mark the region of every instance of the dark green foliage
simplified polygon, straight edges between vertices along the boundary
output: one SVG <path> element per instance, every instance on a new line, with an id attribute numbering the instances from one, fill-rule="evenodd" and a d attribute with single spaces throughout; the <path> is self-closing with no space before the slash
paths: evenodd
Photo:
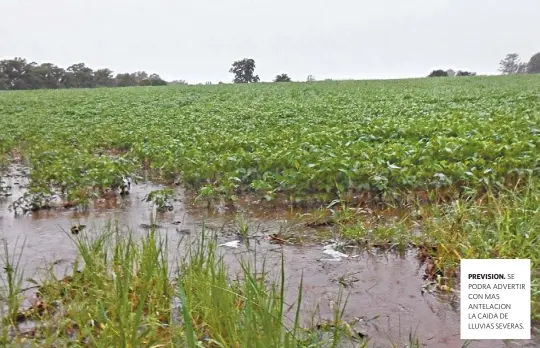
<path id="1" fill-rule="evenodd" d="M 148 79 L 150 80 L 152 86 L 160 86 L 167 85 L 166 81 L 165 81 L 157 74 L 151 74 Z"/>
<path id="2" fill-rule="evenodd" d="M 529 61 L 527 65 L 527 73 L 532 74 L 536 74 L 540 73 L 540 52 L 535 54 L 534 54 Z"/>
<path id="3" fill-rule="evenodd" d="M 106 69 L 100 69 L 95 71 L 94 74 L 94 80 L 97 87 L 112 87 L 116 85 L 116 82 L 113 76 L 113 72 L 109 69 L 105 68 Z"/>
<path id="4" fill-rule="evenodd" d="M 117 86 L 120 87 L 136 86 L 140 84 L 140 80 L 139 82 L 134 74 L 125 73 L 121 73 L 123 74 L 117 74 L 116 78 Z"/>
<path id="5" fill-rule="evenodd" d="M 283 74 L 277 75 L 274 81 L 275 82 L 291 82 L 291 78 L 286 74 L 285 73 Z"/>
<path id="6" fill-rule="evenodd" d="M 476 72 L 462 71 L 461 70 L 456 73 L 456 76 L 476 76 Z"/>
<path id="7" fill-rule="evenodd" d="M 428 76 L 429 77 L 446 77 L 448 76 L 448 72 L 441 69 L 437 70 L 435 70 L 431 72 Z"/>
<path id="8" fill-rule="evenodd" d="M 112 71 L 106 68 L 102 69 L 94 70 L 88 67 L 83 63 L 74 64 L 70 66 L 65 70 L 51 63 L 44 63 L 40 65 L 34 62 L 29 63 L 25 58 L 18 58 L 11 59 L 0 60 L 0 90 L 54 89 L 65 88 L 85 88 L 106 87 L 149 86 L 159 86 L 168 84 L 158 74 L 149 75 L 143 71 L 132 73 L 117 74 L 115 78 Z"/>
<path id="9" fill-rule="evenodd" d="M 239 61 L 235 61 L 229 71 L 229 72 L 234 74 L 235 76 L 233 80 L 234 83 L 255 83 L 260 81 L 259 75 L 254 75 L 255 65 L 255 61 L 252 59 L 245 58 Z"/>

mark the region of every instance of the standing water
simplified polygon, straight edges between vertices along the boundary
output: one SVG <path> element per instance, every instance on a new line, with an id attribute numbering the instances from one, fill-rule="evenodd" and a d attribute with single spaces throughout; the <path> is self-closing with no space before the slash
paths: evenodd
<path id="1" fill-rule="evenodd" d="M 220 245 L 232 273 L 239 268 L 238 258 L 257 252 L 257 259 L 265 259 L 267 269 L 279 269 L 283 254 L 287 281 L 286 296 L 290 303 L 294 302 L 302 279 L 303 303 L 301 308 L 305 317 L 309 317 L 314 308 L 318 307 L 318 315 L 323 319 L 331 319 L 340 289 L 344 288 L 348 299 L 343 319 L 352 324 L 359 336 L 371 339 L 369 346 L 388 347 L 398 343 L 401 348 L 406 345 L 411 334 L 419 338 L 421 346 L 430 348 L 459 347 L 465 343 L 459 339 L 459 292 L 445 298 L 422 290 L 425 283 L 422 277 L 424 270 L 412 250 L 398 256 L 394 253 L 345 249 L 341 258 L 326 252 L 318 245 L 277 245 L 262 237 L 276 233 L 283 227 L 283 221 L 257 218 L 249 219 L 248 228 L 256 232 L 251 243 L 229 243 L 239 239 L 234 218 L 223 216 L 207 218 L 205 228 L 217 230 Z M 150 228 L 156 228 L 163 237 L 167 237 L 171 262 L 184 255 L 189 240 L 195 240 L 202 229 L 201 211 L 188 210 L 182 201 L 183 193 L 177 190 L 179 198 L 175 202 L 173 211 L 157 215 L 153 221 L 153 207 L 144 200 L 147 194 L 164 187 L 149 183 L 132 185 L 130 194 L 96 202 L 85 212 L 62 208 L 38 211 L 15 217 L 9 206 L 23 193 L 28 181 L 24 168 L 12 167 L 8 175 L 3 177 L 5 184 L 12 187 L 12 195 L 0 199 L 0 237 L 6 242 L 11 253 L 20 253 L 26 277 L 37 279 L 52 265 L 60 278 L 68 272 L 77 254 L 69 233 L 72 226 L 85 225 L 83 233 L 102 230 L 110 221 L 143 236 Z M 499 340 L 470 342 L 468 347 L 539 347 L 540 343 L 536 334 L 536 339 L 529 341 L 504 342 Z M 306 231 L 298 228 L 295 233 L 302 234 Z M 18 249 L 25 240 L 25 249 Z"/>

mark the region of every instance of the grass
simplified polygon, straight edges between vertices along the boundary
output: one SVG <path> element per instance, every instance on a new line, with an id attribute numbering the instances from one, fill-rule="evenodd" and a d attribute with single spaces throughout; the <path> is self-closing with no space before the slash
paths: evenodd
<path id="1" fill-rule="evenodd" d="M 0 308 L 0 314 L 7 320 L 12 322 L 16 321 L 17 316 L 22 300 L 22 296 L 19 290 L 21 288 L 23 281 L 23 276 L 19 271 L 20 269 L 21 253 L 17 259 L 16 255 L 11 255 L 7 242 L 4 240 L 4 255 L 2 260 L 4 265 L 5 277 L 2 277 L 3 283 L 3 291 L 0 296 L 2 306 Z M 2 325 L 2 338 L 0 339 L 0 343 L 7 344 L 7 338 L 9 331 L 9 327 L 6 325 Z M 16 247 L 18 243 L 15 243 L 15 249 Z M 22 247 L 24 248 L 24 243 Z"/>
<path id="2" fill-rule="evenodd" d="M 283 263 L 277 279 L 267 278 L 265 269 L 252 260 L 239 260 L 241 268 L 240 277 L 233 279 L 211 237 L 203 235 L 177 263 L 167 259 L 167 241 L 160 238 L 152 231 L 140 240 L 134 239 L 130 233 L 124 234 L 117 230 L 112 229 L 95 235 L 81 234 L 73 240 L 80 254 L 72 275 L 59 279 L 51 272 L 39 288 L 40 297 L 29 310 L 20 311 L 22 273 L 11 256 L 10 269 L 4 299 L 8 300 L 8 312 L 3 319 L 2 343 L 42 346 L 153 347 L 186 346 L 191 347 L 316 347 L 324 345 L 320 334 L 303 326 L 299 308 L 302 300 L 301 285 L 295 303 L 287 304 L 285 298 L 285 277 Z M 341 319 L 343 307 L 338 307 L 330 326 L 333 332 L 327 339 L 333 347 L 349 333 L 347 326 Z M 35 322 L 35 328 L 25 332 L 17 329 L 23 319 Z M 173 272 L 169 267 L 176 264 L 179 270 Z"/>
<path id="3" fill-rule="evenodd" d="M 532 280 L 531 287 L 531 312 L 534 320 L 540 320 L 540 247 L 540 199 L 537 182 L 524 187 L 517 192 L 513 191 L 502 192 L 497 195 L 487 193 L 481 202 L 471 201 L 457 201 L 448 206 L 433 206 L 428 213 L 433 217 L 427 220 L 425 228 L 425 236 L 437 249 L 435 255 L 435 265 L 451 274 L 458 268 L 460 258 L 496 258 L 507 259 L 520 258 L 531 259 Z"/>
<path id="4" fill-rule="evenodd" d="M 445 204 L 428 205 L 420 204 L 411 207 L 406 214 L 402 211 L 400 217 L 393 216 L 385 218 L 374 212 L 343 207 L 343 210 L 353 211 L 356 215 L 352 218 L 347 214 L 332 214 L 333 223 L 337 224 L 343 238 L 366 245 L 397 249 L 403 249 L 412 246 L 419 246 L 425 257 L 432 257 L 433 265 L 430 269 L 432 275 L 438 274 L 445 278 L 445 283 L 450 287 L 455 285 L 455 276 L 462 258 L 500 258 L 504 259 L 521 258 L 530 259 L 532 272 L 531 276 L 532 282 L 531 313 L 534 320 L 540 321 L 540 247 L 540 198 L 537 179 L 531 179 L 528 184 L 518 189 L 487 193 L 481 198 L 465 200 L 458 200 Z M 344 221 L 339 219 L 343 216 L 347 216 Z M 411 233 L 413 229 L 418 233 Z"/>

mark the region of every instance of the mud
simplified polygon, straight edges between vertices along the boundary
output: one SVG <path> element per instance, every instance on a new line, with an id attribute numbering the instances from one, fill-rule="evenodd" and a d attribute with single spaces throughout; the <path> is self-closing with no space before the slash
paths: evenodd
<path id="1" fill-rule="evenodd" d="M 243 240 L 238 248 L 220 247 L 233 273 L 238 269 L 238 258 L 251 257 L 256 249 L 258 259 L 265 259 L 267 269 L 279 269 L 283 253 L 286 270 L 288 303 L 294 304 L 301 278 L 303 282 L 303 315 L 306 320 L 317 306 L 320 317 L 315 318 L 315 323 L 332 318 L 339 289 L 345 287 L 344 295 L 348 297 L 344 319 L 353 325 L 355 331 L 370 339 L 369 347 L 405 346 L 411 333 L 418 337 L 422 346 L 431 348 L 460 347 L 465 343 L 459 339 L 459 294 L 442 297 L 436 294 L 422 291 L 424 268 L 419 262 L 414 251 L 410 250 L 401 255 L 374 251 L 361 251 L 350 248 L 342 249 L 349 257 L 337 261 L 323 253 L 322 244 L 326 243 L 330 232 L 310 229 L 295 224 L 287 214 L 253 212 L 248 218 L 248 244 Z M 155 215 L 156 221 L 152 221 L 152 205 L 142 201 L 147 193 L 164 187 L 150 183 L 133 185 L 129 195 L 93 203 L 88 211 L 82 212 L 63 208 L 39 211 L 16 217 L 8 209 L 9 205 L 23 193 L 26 181 L 24 168 L 12 168 L 10 176 L 1 177 L 13 188 L 12 195 L 0 199 L 0 237 L 6 241 L 10 251 L 20 253 L 20 246 L 26 241 L 21 257 L 21 265 L 25 270 L 25 276 L 38 279 L 48 265 L 55 264 L 55 270 L 60 276 L 69 269 L 76 255 L 69 229 L 75 225 L 86 225 L 85 231 L 98 231 L 111 220 L 142 235 L 155 223 L 161 235 L 168 238 L 171 263 L 177 257 L 181 257 L 183 248 L 201 232 L 203 218 L 208 212 L 186 207 L 182 190 L 178 188 L 173 211 Z M 205 227 L 219 232 L 219 244 L 240 239 L 234 217 L 224 209 L 222 214 L 214 214 L 205 220 Z M 471 342 L 468 347 L 540 347 L 540 335 L 535 328 L 534 340 L 528 341 L 504 342 L 499 340 Z M 271 243 L 267 236 L 276 234 L 285 244 Z M 289 236 L 295 236 L 294 245 L 287 242 Z M 294 313 L 289 313 L 290 318 L 294 318 Z"/>

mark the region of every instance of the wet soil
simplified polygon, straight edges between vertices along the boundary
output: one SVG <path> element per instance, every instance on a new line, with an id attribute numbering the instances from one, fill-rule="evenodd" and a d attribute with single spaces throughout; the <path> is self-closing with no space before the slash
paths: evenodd
<path id="1" fill-rule="evenodd" d="M 287 301 L 291 304 L 295 302 L 301 278 L 303 283 L 303 306 L 304 318 L 309 319 L 314 308 L 318 307 L 319 316 L 314 321 L 331 319 L 339 290 L 344 287 L 348 297 L 344 320 L 353 324 L 356 331 L 370 338 L 370 347 L 406 346 L 410 332 L 417 336 L 424 347 L 436 348 L 461 347 L 465 342 L 460 340 L 459 293 L 446 296 L 421 291 L 426 282 L 423 277 L 425 270 L 412 249 L 400 255 L 394 253 L 348 249 L 340 250 L 349 256 L 338 261 L 323 253 L 322 244 L 328 244 L 329 231 L 310 229 L 295 224 L 290 215 L 253 212 L 248 219 L 248 243 L 241 241 L 238 248 L 221 247 L 234 275 L 238 267 L 238 258 L 252 257 L 256 250 L 257 259 L 265 259 L 267 269 L 279 269 L 283 254 L 287 281 Z M 129 195 L 92 203 L 88 211 L 82 212 L 63 208 L 39 211 L 16 217 L 8 209 L 9 205 L 22 194 L 27 183 L 24 168 L 12 167 L 9 177 L 2 177 L 12 188 L 12 196 L 0 198 L 0 237 L 7 242 L 10 251 L 21 252 L 20 246 L 26 241 L 21 258 L 21 265 L 25 270 L 25 276 L 39 280 L 45 268 L 52 264 L 61 278 L 65 272 L 71 273 L 70 267 L 76 255 L 69 229 L 75 225 L 86 225 L 84 232 L 97 231 L 112 221 L 143 236 L 154 222 L 161 235 L 167 236 L 171 262 L 184 255 L 185 246 L 201 232 L 203 221 L 207 229 L 219 231 L 219 243 L 240 240 L 234 216 L 225 209 L 206 218 L 208 211 L 186 207 L 182 190 L 178 188 L 173 212 L 154 215 L 157 219 L 152 222 L 152 205 L 142 201 L 147 193 L 164 187 L 150 183 L 133 185 Z M 540 347 L 540 335 L 535 328 L 534 340 L 513 342 L 497 340 L 471 342 L 468 347 Z M 295 236 L 294 243 L 275 244 L 267 237 L 273 234 L 284 240 L 289 236 Z M 288 313 L 293 319 L 294 313 Z"/>

